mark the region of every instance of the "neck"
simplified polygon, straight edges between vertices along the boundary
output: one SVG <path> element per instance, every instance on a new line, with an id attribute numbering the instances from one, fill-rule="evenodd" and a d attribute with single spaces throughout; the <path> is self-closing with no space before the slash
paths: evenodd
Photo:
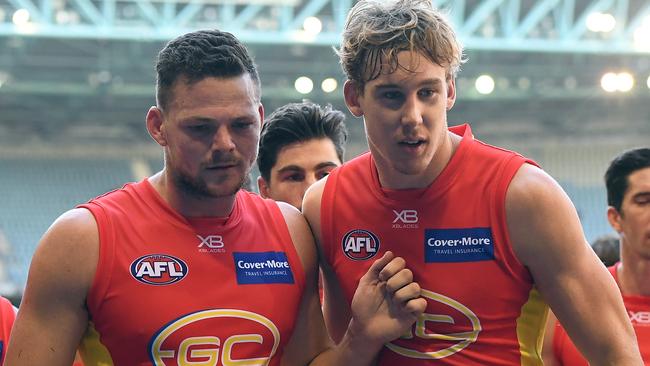
<path id="1" fill-rule="evenodd" d="M 217 198 L 204 196 L 198 196 L 190 195 L 178 188 L 174 183 L 170 176 L 163 170 L 150 177 L 149 181 L 157 192 L 167 204 L 183 217 L 225 217 L 229 216 L 233 209 L 236 195 L 226 196 Z"/>
<path id="2" fill-rule="evenodd" d="M 395 190 L 406 189 L 415 189 L 428 187 L 440 174 L 449 162 L 461 141 L 462 137 L 448 131 L 441 144 L 435 153 L 428 167 L 420 174 L 416 174 L 412 175 L 400 173 L 395 171 L 389 166 L 383 166 L 379 160 L 375 158 L 375 162 L 378 172 L 379 182 L 383 188 Z M 392 172 L 388 174 L 382 174 L 383 170 Z"/>
<path id="3" fill-rule="evenodd" d="M 650 260 L 642 258 L 640 258 L 633 253 L 628 253 L 624 249 L 625 244 L 621 241 L 621 264 L 617 271 L 620 289 L 624 295 L 631 295 L 650 296 L 650 281 L 646 280 L 650 277 Z"/>

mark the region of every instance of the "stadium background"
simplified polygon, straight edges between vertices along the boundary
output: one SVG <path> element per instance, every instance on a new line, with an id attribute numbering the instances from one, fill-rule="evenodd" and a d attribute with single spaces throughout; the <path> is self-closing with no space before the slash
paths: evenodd
<path id="1" fill-rule="evenodd" d="M 51 222 L 64 211 L 99 194 L 156 172 L 162 165 L 161 149 L 148 137 L 143 123 L 147 108 L 154 103 L 154 57 L 167 40 L 187 31 L 215 27 L 233 32 L 250 48 L 259 67 L 263 88 L 263 102 L 268 113 L 284 103 L 309 100 L 344 110 L 341 87 L 344 80 L 332 48 L 337 44 L 345 15 L 355 1 L 341 0 L 0 0 L 0 293 L 18 303 L 25 283 L 29 262 L 38 241 Z M 612 156 L 625 149 L 650 145 L 650 2 L 635 0 L 433 0 L 434 5 L 446 10 L 467 50 L 468 62 L 457 77 L 458 101 L 449 115 L 450 126 L 470 121 L 476 137 L 486 142 L 516 150 L 534 159 L 560 183 L 576 205 L 589 241 L 611 231 L 605 219 L 606 200 L 602 175 Z M 367 149 L 361 120 L 348 115 L 347 125 L 351 133 L 347 159 Z"/>

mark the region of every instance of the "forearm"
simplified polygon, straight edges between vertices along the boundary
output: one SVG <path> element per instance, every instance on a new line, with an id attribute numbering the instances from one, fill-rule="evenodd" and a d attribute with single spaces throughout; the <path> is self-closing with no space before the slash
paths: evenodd
<path id="1" fill-rule="evenodd" d="M 625 366 L 643 366 L 644 362 L 643 361 L 636 350 L 630 350 L 630 354 L 617 356 L 606 359 L 595 359 L 589 362 L 589 365 L 594 366 L 606 366 L 610 365 Z"/>
<path id="2" fill-rule="evenodd" d="M 585 354 L 591 366 L 606 366 L 610 365 L 625 366 L 642 366 L 644 363 L 640 355 L 635 337 L 627 342 L 619 342 L 618 347 L 611 347 L 608 349 L 594 350 L 590 350 L 589 355 Z"/>
<path id="3" fill-rule="evenodd" d="M 75 345 L 79 343 L 78 339 L 81 337 L 80 332 L 71 331 L 67 332 L 61 332 L 60 329 L 65 329 L 63 325 L 58 329 L 48 326 L 47 319 L 40 323 L 32 320 L 36 317 L 27 318 L 22 314 L 23 318 L 18 320 L 14 325 L 9 342 L 8 352 L 5 361 L 5 365 L 19 365 L 23 366 L 34 365 L 71 365 L 73 361 L 76 348 Z"/>
<path id="4" fill-rule="evenodd" d="M 321 353 L 308 364 L 314 366 L 346 366 L 350 365 L 361 366 L 367 366 L 374 365 L 377 357 L 383 346 L 382 344 L 374 344 L 361 336 L 357 336 L 349 327 L 342 340 L 336 346 L 332 347 Z"/>

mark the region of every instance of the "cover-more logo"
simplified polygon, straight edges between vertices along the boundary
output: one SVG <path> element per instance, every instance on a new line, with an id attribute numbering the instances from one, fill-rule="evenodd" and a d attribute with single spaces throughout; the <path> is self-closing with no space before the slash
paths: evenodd
<path id="1" fill-rule="evenodd" d="M 415 229 L 419 228 L 418 221 L 419 221 L 418 216 L 418 212 L 415 210 L 408 209 L 400 211 L 393 210 L 395 217 L 392 223 L 392 229 Z"/>
<path id="2" fill-rule="evenodd" d="M 225 245 L 223 241 L 223 237 L 220 235 L 208 235 L 204 237 L 197 235 L 197 237 L 200 241 L 198 247 L 198 251 L 202 253 L 225 253 Z"/>
<path id="3" fill-rule="evenodd" d="M 379 238 L 373 233 L 369 231 L 361 229 L 354 229 L 345 234 L 342 240 L 342 247 L 343 251 L 347 257 L 353 260 L 365 260 L 371 258 L 376 255 L 379 250 L 380 244 Z"/>

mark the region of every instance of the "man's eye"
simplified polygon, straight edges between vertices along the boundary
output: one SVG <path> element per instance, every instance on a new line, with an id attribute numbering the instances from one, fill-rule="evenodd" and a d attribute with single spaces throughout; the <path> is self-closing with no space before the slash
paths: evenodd
<path id="1" fill-rule="evenodd" d="M 382 97 L 388 99 L 397 99 L 401 97 L 401 93 L 396 91 L 387 91 L 382 94 Z"/>
<path id="2" fill-rule="evenodd" d="M 638 205 L 649 205 L 650 203 L 650 197 L 642 197 L 635 200 Z"/>
<path id="3" fill-rule="evenodd" d="M 255 123 L 249 122 L 237 122 L 232 126 L 237 129 L 246 129 L 251 128 L 254 124 Z"/>
<path id="4" fill-rule="evenodd" d="M 188 127 L 191 131 L 196 132 L 202 132 L 210 130 L 208 125 L 192 125 Z"/>
<path id="5" fill-rule="evenodd" d="M 293 175 L 289 175 L 284 178 L 285 181 L 295 182 L 299 182 L 304 180 L 304 177 L 300 174 L 291 174 Z"/>
<path id="6" fill-rule="evenodd" d="M 424 89 L 419 92 L 420 96 L 426 97 L 430 97 L 434 95 L 435 94 L 435 90 L 429 89 Z"/>
<path id="7" fill-rule="evenodd" d="M 329 175 L 331 171 L 332 170 L 325 170 L 327 171 L 322 171 L 317 173 L 316 176 L 317 179 L 319 180 Z"/>

